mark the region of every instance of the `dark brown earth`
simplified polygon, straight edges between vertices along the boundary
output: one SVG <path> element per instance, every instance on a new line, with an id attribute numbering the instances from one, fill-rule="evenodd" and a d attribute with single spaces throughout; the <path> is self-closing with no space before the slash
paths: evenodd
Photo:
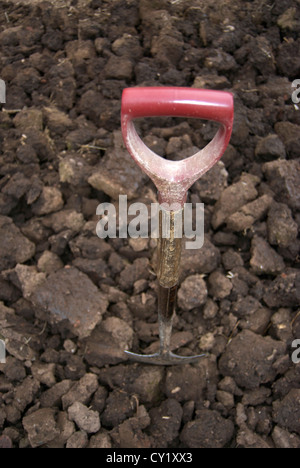
<path id="1" fill-rule="evenodd" d="M 29 5 L 0 1 L 0 77 L 7 83 L 7 102 L 0 115 L 0 338 L 6 342 L 7 364 L 0 364 L 0 447 L 99 448 L 222 448 L 300 448 L 300 365 L 292 361 L 293 341 L 300 338 L 300 283 L 299 260 L 300 190 L 300 109 L 291 99 L 293 80 L 300 79 L 300 6 L 297 0 L 212 1 L 192 0 L 75 0 L 64 6 L 47 2 Z M 235 99 L 235 121 L 231 142 L 221 162 L 190 189 L 189 202 L 205 202 L 205 243 L 200 251 L 187 250 L 183 253 L 177 317 L 174 324 L 173 349 L 184 356 L 205 351 L 206 355 L 198 364 L 164 368 L 127 362 L 123 349 L 147 353 L 157 349 L 156 282 L 151 268 L 156 249 L 152 240 L 100 239 L 96 236 L 96 205 L 107 200 L 117 204 L 118 194 L 126 194 L 131 201 L 155 202 L 155 188 L 133 163 L 123 145 L 120 129 L 120 106 L 122 89 L 135 86 L 190 86 L 232 91 Z M 210 123 L 169 118 L 141 120 L 139 129 L 148 146 L 169 159 L 186 157 L 214 137 L 215 127 Z"/>

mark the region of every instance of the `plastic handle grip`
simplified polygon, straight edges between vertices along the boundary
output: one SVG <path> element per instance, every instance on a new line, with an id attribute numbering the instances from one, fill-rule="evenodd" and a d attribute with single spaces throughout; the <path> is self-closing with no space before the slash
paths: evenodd
<path id="1" fill-rule="evenodd" d="M 233 103 L 232 94 L 220 91 L 192 88 L 160 87 L 142 87 L 140 88 L 128 88 L 123 91 L 122 104 L 122 114 L 130 119 L 143 117 L 162 116 L 167 116 L 195 118 L 210 120 L 226 124 L 232 121 L 233 109 Z"/>
<path id="2" fill-rule="evenodd" d="M 234 112 L 233 97 L 231 93 L 221 91 L 174 87 L 139 87 L 125 89 L 122 96 L 121 119 L 123 137 L 126 147 L 133 158 L 141 168 L 153 181 L 159 191 L 160 201 L 170 204 L 175 203 L 183 204 L 185 200 L 187 191 L 193 183 L 214 165 L 222 156 L 229 142 L 232 130 Z M 179 161 L 170 161 L 160 157 L 146 146 L 136 132 L 133 120 L 142 117 L 153 117 L 155 116 L 167 116 L 206 119 L 220 123 L 220 127 L 214 138 L 206 147 L 187 159 Z"/>

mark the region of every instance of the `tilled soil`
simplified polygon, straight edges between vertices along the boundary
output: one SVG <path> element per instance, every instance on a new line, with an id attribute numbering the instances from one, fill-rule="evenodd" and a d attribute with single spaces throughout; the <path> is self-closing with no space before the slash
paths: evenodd
<path id="1" fill-rule="evenodd" d="M 294 340 L 300 339 L 299 301 L 300 297 L 299 251 L 300 197 L 300 109 L 292 99 L 292 81 L 300 78 L 300 6 L 297 0 L 212 1 L 192 0 L 77 0 L 66 2 L 0 3 L 1 77 L 7 84 L 7 101 L 0 114 L 0 336 L 7 346 L 6 364 L 0 364 L 0 447 L 101 448 L 236 448 L 300 448 L 300 363 Z M 156 202 L 156 189 L 132 161 L 124 147 L 120 130 L 120 103 L 123 88 L 139 86 L 184 86 L 232 91 L 235 99 L 235 121 L 231 142 L 221 161 L 189 190 L 189 202 L 205 204 L 205 242 L 201 250 L 184 250 L 172 347 L 180 355 L 207 354 L 198 364 L 169 368 L 128 362 L 123 349 L 146 353 L 156 352 L 158 345 L 154 241 L 146 239 L 99 239 L 96 234 L 98 204 L 107 201 L 117 206 L 119 194 L 127 195 L 130 202 Z M 187 157 L 208 143 L 215 133 L 215 126 L 208 122 L 169 118 L 140 120 L 139 129 L 148 146 L 170 160 Z"/>

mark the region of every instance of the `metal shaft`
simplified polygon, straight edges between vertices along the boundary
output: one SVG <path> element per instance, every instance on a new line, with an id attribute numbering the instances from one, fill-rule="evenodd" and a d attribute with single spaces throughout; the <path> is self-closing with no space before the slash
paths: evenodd
<path id="1" fill-rule="evenodd" d="M 160 365 L 174 365 L 192 363 L 196 362 L 204 355 L 190 356 L 179 356 L 171 352 L 171 340 L 173 320 L 175 311 L 181 254 L 182 238 L 181 234 L 182 224 L 182 209 L 177 211 L 168 211 L 164 210 L 160 211 L 159 226 L 158 253 L 157 268 L 158 290 L 158 315 L 160 346 L 159 352 L 151 355 L 145 355 L 137 354 L 125 351 L 128 357 L 138 362 Z"/>
<path id="2" fill-rule="evenodd" d="M 170 350 L 173 318 L 175 313 L 176 298 L 177 288 L 177 284 L 171 288 L 165 288 L 159 285 L 158 288 L 158 319 L 159 323 L 160 345 L 160 351 L 162 355 L 168 354 Z"/>

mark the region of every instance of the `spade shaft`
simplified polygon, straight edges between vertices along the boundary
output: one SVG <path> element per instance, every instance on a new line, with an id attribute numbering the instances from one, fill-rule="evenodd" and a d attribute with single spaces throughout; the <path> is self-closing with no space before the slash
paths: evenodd
<path id="1" fill-rule="evenodd" d="M 159 230 L 157 268 L 158 290 L 158 317 L 160 344 L 159 352 L 151 355 L 145 355 L 137 354 L 126 351 L 125 352 L 131 359 L 140 362 L 162 365 L 184 364 L 194 362 L 204 355 L 199 355 L 186 357 L 177 355 L 171 352 L 171 344 L 172 328 L 175 312 L 179 274 L 182 240 L 181 238 L 176 237 L 176 224 L 181 223 L 183 210 L 169 211 L 162 209 L 159 214 Z"/>

